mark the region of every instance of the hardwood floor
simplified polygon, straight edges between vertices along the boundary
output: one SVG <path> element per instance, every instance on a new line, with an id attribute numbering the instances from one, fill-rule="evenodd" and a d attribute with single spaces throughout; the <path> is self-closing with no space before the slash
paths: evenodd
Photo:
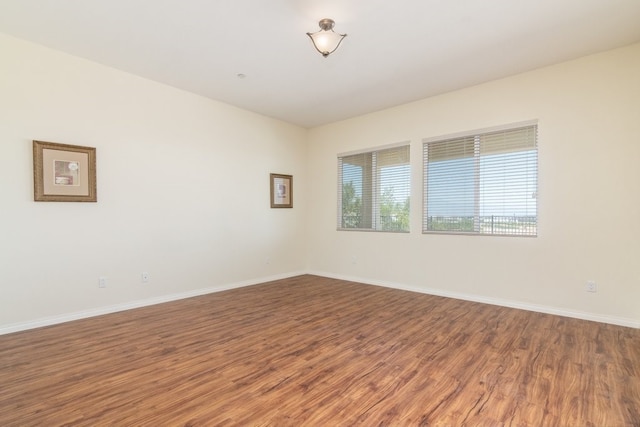
<path id="1" fill-rule="evenodd" d="M 298 277 L 39 329 L 0 336 L 0 425 L 5 426 L 352 426 L 640 426 L 640 330 L 407 292 L 312 276 Z"/>

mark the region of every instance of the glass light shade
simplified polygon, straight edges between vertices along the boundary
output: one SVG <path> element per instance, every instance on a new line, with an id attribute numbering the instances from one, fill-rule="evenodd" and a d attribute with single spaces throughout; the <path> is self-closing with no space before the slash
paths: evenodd
<path id="1" fill-rule="evenodd" d="M 341 42 L 347 34 L 340 34 L 333 31 L 334 21 L 326 18 L 318 22 L 321 30 L 315 33 L 306 33 L 311 39 L 316 49 L 320 53 L 325 57 L 334 52 L 339 46 Z"/>
<path id="2" fill-rule="evenodd" d="M 310 39 L 311 38 L 315 48 L 325 57 L 332 53 L 337 49 L 345 35 L 338 34 L 333 31 L 320 31 L 309 35 Z"/>

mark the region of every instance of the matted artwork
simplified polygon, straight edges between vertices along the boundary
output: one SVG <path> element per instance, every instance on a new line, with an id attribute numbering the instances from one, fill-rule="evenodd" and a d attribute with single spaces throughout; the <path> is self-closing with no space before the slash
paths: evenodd
<path id="1" fill-rule="evenodd" d="M 96 172 L 96 149 L 92 147 L 86 147 L 33 140 L 34 191 L 34 201 L 75 202 L 97 202 Z"/>
<path id="2" fill-rule="evenodd" d="M 293 180 L 292 175 L 275 174 L 273 172 L 270 176 L 271 202 L 271 208 L 293 208 L 293 191 L 292 184 Z"/>

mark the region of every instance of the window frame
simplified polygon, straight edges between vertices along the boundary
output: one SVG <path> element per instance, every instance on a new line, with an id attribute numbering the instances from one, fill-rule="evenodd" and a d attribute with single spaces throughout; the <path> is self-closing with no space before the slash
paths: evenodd
<path id="1" fill-rule="evenodd" d="M 461 235 L 534 238 L 538 236 L 538 220 L 539 165 L 538 120 L 531 120 L 520 122 L 435 137 L 423 138 L 422 173 L 423 196 L 422 217 L 422 234 L 438 234 Z M 480 172 L 481 158 L 491 155 L 479 151 L 479 142 L 483 137 L 502 132 L 516 131 L 530 127 L 534 132 L 533 139 L 533 148 L 535 152 L 534 170 L 535 184 L 532 198 L 535 198 L 535 210 L 533 231 L 520 233 L 510 232 L 483 232 L 480 226 L 482 215 L 480 214 L 482 207 L 479 186 L 480 180 L 487 177 Z M 429 229 L 429 173 L 428 144 L 454 142 L 462 143 L 465 139 L 472 140 L 473 148 L 473 156 L 468 156 L 472 161 L 472 171 L 474 192 L 473 199 L 473 230 L 437 230 Z M 513 153 L 524 153 L 529 150 L 514 150 Z M 521 175 L 530 178 L 527 171 Z M 459 215 L 460 219 L 471 215 Z M 531 215 L 523 215 L 523 217 L 531 217 Z"/>
<path id="2" fill-rule="evenodd" d="M 410 210 L 412 167 L 410 159 L 411 147 L 410 140 L 362 150 L 337 154 L 337 231 L 356 231 L 394 233 L 410 233 Z M 380 192 L 381 180 L 379 174 L 383 167 L 378 165 L 377 158 L 386 151 L 391 151 L 397 149 L 406 149 L 406 162 L 398 163 L 398 167 L 406 165 L 408 169 L 406 183 L 406 190 L 408 206 L 407 212 L 406 229 L 384 229 L 380 214 L 382 196 Z M 361 187 L 361 203 L 367 203 L 359 209 L 370 219 L 365 220 L 365 224 L 371 224 L 370 226 L 350 227 L 344 227 L 343 204 L 343 172 L 344 168 L 343 158 L 354 157 L 360 155 L 371 155 L 371 163 L 364 162 L 363 167 L 370 168 L 366 172 L 367 178 L 362 178 L 366 183 L 361 184 L 370 186 L 366 192 Z"/>

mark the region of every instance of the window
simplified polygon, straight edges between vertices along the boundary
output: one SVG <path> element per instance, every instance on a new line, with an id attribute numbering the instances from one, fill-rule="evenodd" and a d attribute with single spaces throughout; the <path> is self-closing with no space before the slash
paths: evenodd
<path id="1" fill-rule="evenodd" d="M 537 124 L 435 140 L 425 140 L 423 145 L 424 181 L 423 233 L 438 232 L 490 235 L 537 236 Z"/>
<path id="2" fill-rule="evenodd" d="M 410 176 L 409 145 L 403 145 L 379 150 L 348 155 L 342 155 L 338 157 L 338 229 L 344 230 L 348 229 L 378 231 L 409 232 L 410 192 Z"/>

